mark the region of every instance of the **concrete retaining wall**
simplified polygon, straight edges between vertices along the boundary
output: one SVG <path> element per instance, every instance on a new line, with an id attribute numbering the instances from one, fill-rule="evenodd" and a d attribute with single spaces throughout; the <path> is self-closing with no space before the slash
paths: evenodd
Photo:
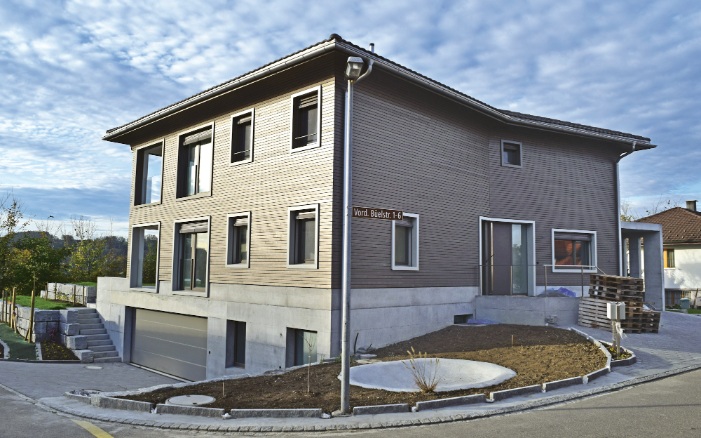
<path id="1" fill-rule="evenodd" d="M 478 296 L 475 302 L 477 318 L 493 320 L 501 323 L 538 326 L 551 325 L 564 327 L 577 325 L 580 298 L 564 297 L 538 297 L 516 296 Z"/>
<path id="2" fill-rule="evenodd" d="M 73 284 L 53 283 L 47 283 L 47 290 L 42 290 L 40 294 L 42 298 L 72 302 L 84 305 L 96 302 L 97 287 L 93 286 L 85 286 Z"/>
<path id="3" fill-rule="evenodd" d="M 34 325 L 32 338 L 32 342 L 42 342 L 53 337 L 57 339 L 60 335 L 60 315 L 58 310 L 43 310 L 35 309 L 34 314 Z M 21 336 L 25 337 L 29 328 L 31 307 L 16 306 L 17 312 L 17 327 Z M 2 305 L 2 300 L 0 300 L 0 308 Z M 11 305 L 8 301 L 8 307 Z"/>

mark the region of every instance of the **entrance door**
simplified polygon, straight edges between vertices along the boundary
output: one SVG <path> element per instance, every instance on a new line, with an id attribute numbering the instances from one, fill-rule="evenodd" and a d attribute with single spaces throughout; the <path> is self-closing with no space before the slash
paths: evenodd
<path id="1" fill-rule="evenodd" d="M 530 274 L 532 270 L 529 266 L 529 255 L 530 251 L 529 238 L 529 232 L 531 225 L 518 223 L 483 221 L 482 286 L 484 294 L 493 295 L 528 295 Z"/>

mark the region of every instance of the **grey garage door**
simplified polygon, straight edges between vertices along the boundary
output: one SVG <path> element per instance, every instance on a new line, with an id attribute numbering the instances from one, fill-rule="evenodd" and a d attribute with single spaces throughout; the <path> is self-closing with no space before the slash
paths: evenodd
<path id="1" fill-rule="evenodd" d="M 207 319 L 203 318 L 148 310 L 136 309 L 132 345 L 131 362 L 189 380 L 204 380 L 206 375 L 206 367 Z"/>

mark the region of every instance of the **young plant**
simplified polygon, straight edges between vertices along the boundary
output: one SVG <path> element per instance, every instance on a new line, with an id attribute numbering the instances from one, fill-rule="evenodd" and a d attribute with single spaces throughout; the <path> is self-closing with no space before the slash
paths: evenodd
<path id="1" fill-rule="evenodd" d="M 413 346 L 407 352 L 409 359 L 408 363 L 403 361 L 404 366 L 410 371 L 417 386 L 422 392 L 427 393 L 434 392 L 440 380 L 438 374 L 439 362 L 439 358 L 428 359 L 427 353 L 416 352 Z"/>

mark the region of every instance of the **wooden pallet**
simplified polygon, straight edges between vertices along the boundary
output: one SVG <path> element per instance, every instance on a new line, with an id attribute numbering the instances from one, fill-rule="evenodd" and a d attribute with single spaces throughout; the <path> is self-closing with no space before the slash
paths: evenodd
<path id="1" fill-rule="evenodd" d="M 599 298 L 593 297 L 585 298 L 580 299 L 578 318 L 578 324 L 587 327 L 607 329 L 611 327 L 611 320 L 607 318 L 607 305 L 609 301 Z M 655 312 L 642 310 L 642 306 L 638 307 L 628 307 L 628 303 L 626 303 L 626 319 L 621 321 L 621 327 L 625 333 L 657 333 L 659 328 L 660 312 Z"/>

